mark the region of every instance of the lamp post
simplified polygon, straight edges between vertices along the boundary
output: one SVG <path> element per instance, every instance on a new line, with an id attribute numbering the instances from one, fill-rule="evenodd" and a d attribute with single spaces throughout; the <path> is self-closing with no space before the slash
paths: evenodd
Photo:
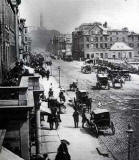
<path id="1" fill-rule="evenodd" d="M 131 127 L 130 123 L 129 125 L 128 123 L 128 128 L 126 132 L 127 132 L 128 136 L 128 160 L 131 160 L 131 141 L 132 135 L 134 131 Z"/>
<path id="2" fill-rule="evenodd" d="M 51 77 L 52 75 L 52 65 L 50 66 L 51 70 Z"/>
<path id="3" fill-rule="evenodd" d="M 59 74 L 59 89 L 61 87 L 60 82 L 60 70 L 61 70 L 60 66 L 58 66 Z"/>

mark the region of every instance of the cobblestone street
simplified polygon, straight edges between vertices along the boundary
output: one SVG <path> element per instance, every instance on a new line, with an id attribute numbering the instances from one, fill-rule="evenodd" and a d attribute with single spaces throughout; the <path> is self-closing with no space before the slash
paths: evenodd
<path id="1" fill-rule="evenodd" d="M 115 159 L 125 160 L 127 159 L 128 139 L 126 131 L 127 130 L 127 126 L 130 122 L 135 132 L 134 133 L 133 142 L 135 141 L 133 148 L 133 155 L 135 156 L 134 159 L 138 160 L 137 152 L 138 154 L 137 148 L 139 140 L 139 138 L 137 134 L 139 129 L 137 126 L 138 117 L 137 106 L 139 102 L 138 96 L 139 92 L 138 86 L 139 84 L 139 80 L 138 82 L 139 76 L 137 75 L 132 75 L 132 80 L 126 82 L 122 89 L 115 89 L 111 88 L 110 90 L 93 90 L 92 87 L 95 86 L 96 80 L 95 74 L 94 72 L 90 75 L 85 75 L 80 72 L 80 68 L 81 62 L 78 63 L 74 62 L 69 63 L 61 61 L 57 62 L 55 62 L 54 65 L 55 72 L 53 73 L 57 80 L 58 81 L 57 69 L 56 69 L 59 64 L 61 67 L 61 82 L 62 86 L 68 90 L 69 86 L 69 84 L 73 82 L 74 80 L 78 79 L 79 88 L 84 89 L 88 89 L 90 95 L 93 99 L 92 108 L 98 107 L 97 106 L 99 101 L 101 102 L 103 107 L 109 109 L 111 113 L 111 117 L 113 122 L 114 122 L 115 129 L 116 131 L 114 136 L 105 136 L 101 135 L 99 138 L 100 143 L 104 146 L 111 152 Z M 74 97 L 73 93 L 72 93 L 68 91 L 68 93 L 72 98 Z M 69 72 L 66 71 L 68 70 Z"/>

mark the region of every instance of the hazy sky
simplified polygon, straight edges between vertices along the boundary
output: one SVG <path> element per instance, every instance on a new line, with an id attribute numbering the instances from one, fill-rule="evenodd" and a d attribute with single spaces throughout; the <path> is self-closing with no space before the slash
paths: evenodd
<path id="1" fill-rule="evenodd" d="M 107 21 L 109 26 L 113 28 L 118 28 L 127 27 L 131 30 L 133 30 L 139 33 L 139 0 L 22 0 L 22 2 L 20 6 L 20 17 L 28 19 L 27 20 L 27 25 L 30 26 L 37 26 L 39 25 L 39 21 L 40 13 L 43 12 L 44 26 L 49 29 L 56 29 L 64 33 L 70 33 L 77 27 L 82 23 L 90 23 L 95 21 L 99 21 L 103 23 Z"/>

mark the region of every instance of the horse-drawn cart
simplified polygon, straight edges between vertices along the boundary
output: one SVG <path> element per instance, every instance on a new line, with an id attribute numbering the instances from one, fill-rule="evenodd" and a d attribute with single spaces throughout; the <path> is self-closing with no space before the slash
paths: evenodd
<path id="1" fill-rule="evenodd" d="M 121 75 L 120 72 L 121 74 L 120 70 L 111 70 L 109 73 L 109 78 L 112 82 L 113 88 L 122 88 L 124 81 L 124 80 Z"/>
<path id="2" fill-rule="evenodd" d="M 86 110 L 90 111 L 91 110 L 91 106 L 92 100 L 89 96 L 89 93 L 85 90 L 78 90 L 76 91 L 75 106 L 76 106 L 78 110 L 82 112 L 82 111 L 85 106 Z"/>
<path id="3" fill-rule="evenodd" d="M 115 128 L 113 123 L 110 118 L 110 112 L 106 109 L 102 109 L 98 108 L 94 110 L 93 110 L 90 115 L 91 116 L 87 116 L 87 121 L 86 123 L 87 127 L 93 131 L 97 137 L 99 136 L 100 132 L 103 132 L 104 134 L 105 131 L 110 129 L 112 131 L 108 134 L 110 134 L 114 135 L 115 133 Z"/>
<path id="4" fill-rule="evenodd" d="M 90 64 L 86 64 L 81 67 L 81 72 L 87 74 L 91 74 L 92 70 L 92 68 Z"/>

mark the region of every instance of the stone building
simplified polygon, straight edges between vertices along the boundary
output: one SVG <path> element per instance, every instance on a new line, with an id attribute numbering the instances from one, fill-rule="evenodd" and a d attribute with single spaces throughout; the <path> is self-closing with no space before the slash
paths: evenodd
<path id="1" fill-rule="evenodd" d="M 40 106 L 39 95 L 43 93 L 44 91 L 39 82 L 39 76 L 24 76 L 21 78 L 20 85 L 18 86 L 12 86 L 0 87 L 0 131 L 5 131 L 5 134 L 3 142 L 3 147 L 4 147 L 12 152 L 17 155 L 21 157 L 25 160 L 30 160 L 32 155 L 36 154 L 40 154 L 41 142 L 40 144 L 41 138 L 41 129 L 40 124 L 41 126 L 40 117 L 41 115 L 40 110 Z M 9 158 L 4 158 L 2 159 L 3 155 L 1 151 L 0 153 L 0 160 L 9 160 L 16 160 L 16 157 L 15 159 L 11 157 L 9 153 L 7 153 Z M 1 144 L 1 140 L 0 138 L 0 142 Z"/>
<path id="2" fill-rule="evenodd" d="M 29 37 L 28 33 L 28 29 L 25 24 L 26 20 L 24 19 L 20 19 L 19 26 L 19 50 L 20 60 L 22 60 L 26 63 L 29 63 L 29 55 L 31 52 L 31 44 L 32 40 L 31 42 L 31 37 Z"/>
<path id="3" fill-rule="evenodd" d="M 72 35 L 70 34 L 61 34 L 57 36 L 54 36 L 52 41 L 53 47 L 52 46 L 53 50 L 53 53 L 56 55 L 61 57 L 62 59 L 65 55 L 69 54 L 67 55 L 71 54 L 72 46 Z"/>
<path id="4" fill-rule="evenodd" d="M 139 42 L 138 37 L 139 39 L 139 34 L 132 33 L 134 32 L 129 32 L 127 28 L 124 28 L 120 30 L 116 29 L 112 29 L 108 27 L 107 22 L 106 22 L 103 24 L 102 24 L 98 22 L 93 22 L 95 23 L 85 23 L 81 25 L 77 28 L 75 30 L 72 34 L 72 54 L 74 59 L 78 59 L 95 58 L 99 58 L 106 59 L 109 57 L 108 54 L 111 47 L 113 45 L 117 42 L 123 42 L 134 49 L 135 55 L 133 55 L 137 58 L 139 58 Z"/>
<path id="5" fill-rule="evenodd" d="M 114 42 L 114 46 L 113 44 L 109 51 L 108 58 L 113 59 L 126 60 L 130 60 L 134 58 L 134 52 L 133 48 L 129 47 L 128 45 L 123 42 L 116 42 L 115 44 Z"/>
<path id="6" fill-rule="evenodd" d="M 18 15 L 18 5 L 20 4 L 20 0 L 1 0 L 0 3 L 0 23 L 1 27 L 0 38 L 0 57 L 1 61 L 0 66 L 0 83 L 2 83 L 2 81 L 6 76 L 7 72 L 14 66 L 15 61 L 19 58 L 19 54 L 18 49 L 19 51 L 18 44 Z"/>

